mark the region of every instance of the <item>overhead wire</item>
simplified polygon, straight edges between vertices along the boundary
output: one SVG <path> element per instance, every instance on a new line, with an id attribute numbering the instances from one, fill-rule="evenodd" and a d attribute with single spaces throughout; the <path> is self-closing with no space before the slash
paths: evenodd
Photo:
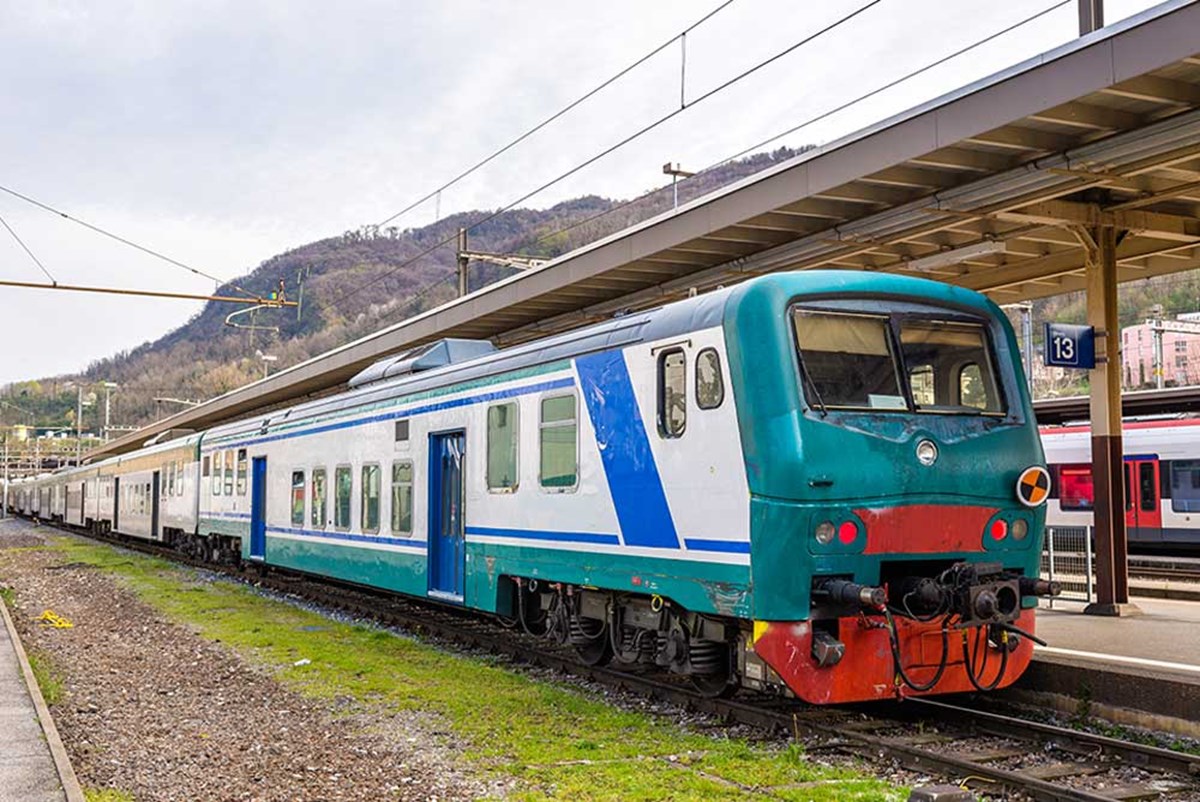
<path id="1" fill-rule="evenodd" d="M 244 294 L 255 299 L 260 295 L 247 290 L 235 282 L 227 282 L 220 278 L 107 230 L 101 227 L 78 218 L 4 185 L 0 184 L 1 191 L 39 208 L 82 226 L 94 232 L 197 275 L 215 282 L 219 285 L 227 284 L 233 290 Z"/>
<path id="2" fill-rule="evenodd" d="M 376 225 L 382 227 L 421 205 L 457 183 L 565 115 L 671 46 L 734 2 L 734 0 L 726 0 L 679 33 L 650 51 L 525 132 L 458 174 L 451 179 L 382 221 Z"/>
<path id="3" fill-rule="evenodd" d="M 847 102 L 812 117 L 735 154 L 721 159 L 696 172 L 694 176 L 683 179 L 682 184 L 733 162 L 778 140 L 854 105 L 877 95 L 963 55 L 1069 4 L 1072 0 L 1061 0 L 953 52 L 911 71 L 896 79 L 862 94 Z M 665 184 L 602 211 L 540 235 L 531 244 L 536 245 L 645 201 L 671 188 L 671 184 Z M 455 238 L 447 238 L 385 273 L 381 278 L 395 273 L 417 260 L 450 243 Z M 358 291 L 354 290 L 328 303 L 324 308 L 340 303 Z M 434 280 L 426 287 L 436 287 L 452 281 L 453 277 Z M 479 225 L 496 216 L 492 216 L 472 225 Z M 513 204 L 495 214 L 501 213 L 511 208 Z"/>
<path id="4" fill-rule="evenodd" d="M 4 218 L 0 215 L 0 222 L 12 237 L 20 246 L 41 271 L 46 275 L 56 287 L 58 283 L 55 278 L 40 260 L 29 248 L 26 244 Z"/>
<path id="5" fill-rule="evenodd" d="M 936 60 L 836 107 L 808 119 L 735 154 L 721 159 L 699 170 L 692 176 L 687 177 L 678 183 L 681 186 L 716 169 L 729 164 L 823 119 L 896 86 L 901 83 L 939 66 L 1072 2 L 1072 0 L 1062 0 L 1042 10 L 969 45 Z M 665 184 L 600 212 L 539 236 L 532 244 L 536 245 L 645 200 L 660 192 L 664 192 L 671 188 L 672 184 Z"/>
<path id="6" fill-rule="evenodd" d="M 716 95 L 814 40 L 850 21 L 882 2 L 884 0 L 870 0 L 860 7 L 743 71 L 681 106 L 656 119 L 592 156 L 466 227 L 468 231 L 479 227 L 600 160 L 686 111 Z M 458 232 L 427 248 L 393 268 L 382 273 L 333 300 L 320 306 L 322 311 L 339 304 L 373 286 L 423 257 L 455 241 Z"/>

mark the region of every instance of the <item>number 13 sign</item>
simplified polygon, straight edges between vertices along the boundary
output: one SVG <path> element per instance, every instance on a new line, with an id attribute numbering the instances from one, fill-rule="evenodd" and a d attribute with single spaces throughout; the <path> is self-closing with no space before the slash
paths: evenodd
<path id="1" fill-rule="evenodd" d="M 1095 368 L 1094 328 L 1089 326 L 1052 323 L 1045 323 L 1045 346 L 1044 363 L 1048 366 L 1088 369 Z"/>

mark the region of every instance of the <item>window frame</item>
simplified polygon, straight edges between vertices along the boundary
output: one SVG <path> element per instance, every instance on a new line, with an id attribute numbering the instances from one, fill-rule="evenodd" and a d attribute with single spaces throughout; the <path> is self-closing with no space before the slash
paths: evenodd
<path id="1" fill-rule="evenodd" d="M 310 506 L 309 520 L 312 527 L 323 531 L 329 526 L 328 515 L 328 472 L 324 466 L 312 467 L 309 473 L 310 477 L 309 502 Z M 321 484 L 320 515 L 318 520 L 317 511 L 316 478 L 319 473 L 322 480 Z"/>
<path id="2" fill-rule="evenodd" d="M 290 522 L 292 527 L 303 528 L 307 510 L 307 474 L 305 468 L 297 468 L 292 471 L 290 488 L 289 507 Z M 297 520 L 296 509 L 296 489 L 301 490 L 300 499 L 299 520 Z M 299 485 L 295 484 L 298 476 L 300 480 Z"/>
<path id="3" fill-rule="evenodd" d="M 212 453 L 212 462 L 211 491 L 213 496 L 222 496 L 223 482 L 223 451 L 217 450 Z"/>
<path id="4" fill-rule="evenodd" d="M 664 349 L 658 353 L 656 361 L 656 386 L 657 390 L 656 407 L 657 428 L 660 438 L 672 440 L 681 438 L 687 432 L 688 404 L 687 385 L 688 363 L 687 353 L 683 347 L 673 346 Z M 683 400 L 683 417 L 681 427 L 676 431 L 669 429 L 667 425 L 667 391 L 666 362 L 668 358 L 677 355 L 683 358 L 681 373 L 683 384 L 679 394 Z"/>
<path id="5" fill-rule="evenodd" d="M 701 410 L 711 410 L 720 408 L 723 404 L 726 395 L 722 361 L 720 353 L 716 347 L 708 346 L 698 351 L 694 362 L 693 373 L 695 392 L 694 392 L 697 408 Z M 718 380 L 719 393 L 715 403 L 705 405 L 700 395 L 700 380 L 699 373 L 701 359 L 710 354 L 716 361 L 716 373 Z"/>
<path id="6" fill-rule="evenodd" d="M 484 428 L 485 444 L 485 464 L 484 468 L 486 490 L 490 493 L 501 494 L 511 494 L 516 493 L 520 486 L 521 471 L 520 452 L 520 417 L 521 409 L 518 398 L 487 405 L 485 413 L 485 424 Z M 490 418 L 492 409 L 508 406 L 513 408 L 511 419 L 513 461 L 514 469 L 513 482 L 512 486 L 493 485 L 491 473 L 491 448 L 492 444 Z"/>
<path id="7" fill-rule="evenodd" d="M 1020 408 L 1010 403 L 1007 383 L 1009 375 L 1001 372 L 992 319 L 951 309 L 928 309 L 908 311 L 882 312 L 819 305 L 824 301 L 871 302 L 870 298 L 846 297 L 797 301 L 788 305 L 787 312 L 798 383 L 802 399 L 807 411 L 822 414 L 822 406 L 829 412 L 859 412 L 919 415 L 928 414 L 966 417 L 1017 418 L 1021 416 Z M 796 312 L 871 318 L 884 320 L 886 341 L 897 372 L 896 378 L 906 404 L 905 408 L 873 407 L 820 404 L 810 396 L 811 389 L 802 346 L 798 338 Z M 901 327 L 910 322 L 933 324 L 974 325 L 983 333 L 984 348 L 996 389 L 999 411 L 992 412 L 981 410 L 970 412 L 954 410 L 918 409 L 913 396 L 910 377 L 901 339 Z"/>
<path id="8" fill-rule="evenodd" d="M 415 482 L 416 476 L 414 460 L 406 458 L 391 461 L 391 474 L 389 504 L 389 530 L 393 536 L 413 537 L 415 533 Z M 409 526 L 407 530 L 396 527 L 396 489 L 398 485 L 403 488 L 407 485 L 408 497 Z M 409 479 L 406 483 L 397 481 L 396 476 L 397 468 L 405 465 L 409 466 Z"/>
<path id="9" fill-rule="evenodd" d="M 551 493 L 574 493 L 580 486 L 579 409 L 579 397 L 577 392 L 573 389 L 565 391 L 550 391 L 538 396 L 538 483 L 541 491 Z M 574 448 L 575 460 L 574 483 L 570 485 L 554 486 L 545 484 L 543 472 L 544 458 L 544 444 L 543 433 L 546 429 L 564 427 L 572 424 L 575 429 Z M 547 424 L 544 419 L 544 403 L 549 400 L 570 396 L 574 405 L 574 415 L 569 424 L 565 421 L 554 421 Z"/>
<path id="10" fill-rule="evenodd" d="M 236 494 L 244 497 L 247 493 L 249 483 L 248 479 L 249 465 L 248 449 L 242 448 L 236 450 Z"/>
<path id="11" fill-rule="evenodd" d="M 234 471 L 235 451 L 232 449 L 227 449 L 223 451 L 225 456 L 224 467 L 223 495 L 231 497 L 234 495 Z"/>
<path id="12" fill-rule="evenodd" d="M 335 466 L 334 475 L 334 529 L 338 531 L 350 531 L 353 527 L 353 481 L 354 475 L 353 466 L 349 464 L 340 464 Z M 345 470 L 350 477 L 350 484 L 348 492 L 347 509 L 347 522 L 344 526 L 339 523 L 339 515 L 340 505 L 338 497 L 339 487 L 338 474 Z"/>
<path id="13" fill-rule="evenodd" d="M 360 465 L 360 524 L 359 531 L 365 534 L 379 534 L 382 516 L 382 476 L 380 462 L 367 462 Z M 375 525 L 369 527 L 367 514 L 368 508 L 368 472 L 374 468 L 376 492 Z"/>

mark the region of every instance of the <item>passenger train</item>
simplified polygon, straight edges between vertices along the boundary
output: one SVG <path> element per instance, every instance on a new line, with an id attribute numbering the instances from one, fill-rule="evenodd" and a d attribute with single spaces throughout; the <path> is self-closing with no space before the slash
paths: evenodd
<path id="1" fill-rule="evenodd" d="M 1123 424 L 1125 514 L 1129 548 L 1141 551 L 1200 552 L 1200 418 L 1173 417 L 1168 419 L 1128 421 Z M 1094 504 L 1089 426 L 1081 425 L 1042 428 L 1042 439 L 1054 481 L 1051 497 L 1047 504 L 1047 524 L 1057 526 L 1091 526 Z"/>
<path id="2" fill-rule="evenodd" d="M 982 295 L 931 281 L 866 273 L 813 271 L 772 275 L 503 351 L 486 341 L 442 340 L 382 361 L 353 378 L 346 392 L 146 446 L 137 452 L 13 484 L 9 495 L 19 512 L 79 529 L 161 542 L 212 561 L 304 572 L 476 610 L 577 649 L 587 663 L 645 664 L 688 676 L 706 694 L 744 687 L 790 694 L 820 704 L 1008 686 L 1030 663 L 1036 598 L 1055 589 L 1038 578 L 1048 476 L 1013 333 L 1003 313 Z"/>

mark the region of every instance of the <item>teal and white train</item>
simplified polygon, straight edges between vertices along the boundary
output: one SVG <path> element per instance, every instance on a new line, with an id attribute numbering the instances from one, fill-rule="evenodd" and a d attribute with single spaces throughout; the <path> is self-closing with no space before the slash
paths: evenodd
<path id="1" fill-rule="evenodd" d="M 9 498 L 21 512 L 92 531 L 155 540 L 208 559 L 326 576 L 515 620 L 532 633 L 573 645 L 586 662 L 646 663 L 689 676 L 707 693 L 744 687 L 789 692 L 819 704 L 993 687 L 1013 682 L 1029 663 L 1035 597 L 1052 590 L 1037 578 L 1048 477 L 1011 327 L 995 305 L 979 294 L 928 281 L 846 271 L 773 275 L 504 351 L 480 341 L 442 340 L 373 365 L 342 393 L 148 446 L 135 453 L 12 485 Z"/>

